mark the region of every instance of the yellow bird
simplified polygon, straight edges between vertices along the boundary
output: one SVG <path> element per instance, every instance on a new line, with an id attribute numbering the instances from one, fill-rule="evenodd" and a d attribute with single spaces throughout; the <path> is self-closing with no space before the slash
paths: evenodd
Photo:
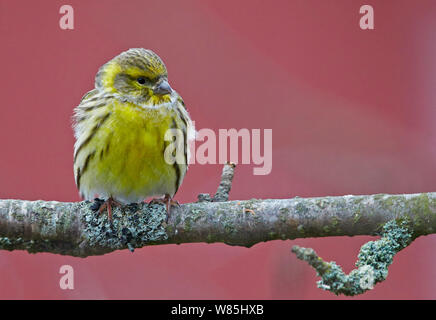
<path id="1" fill-rule="evenodd" d="M 181 97 L 168 83 L 167 69 L 159 56 L 150 50 L 139 48 L 125 51 L 102 66 L 97 73 L 95 79 L 95 88 L 86 94 L 74 111 L 73 122 L 76 141 L 74 147 L 74 172 L 76 184 L 82 197 L 90 201 L 96 196 L 105 199 L 104 203 L 100 203 L 100 212 L 106 209 L 111 220 L 112 205 L 135 203 L 142 201 L 151 196 L 165 196 L 158 201 L 166 202 L 168 214 L 174 196 L 183 181 L 189 162 L 189 152 L 188 143 L 195 137 L 195 129 Z"/>

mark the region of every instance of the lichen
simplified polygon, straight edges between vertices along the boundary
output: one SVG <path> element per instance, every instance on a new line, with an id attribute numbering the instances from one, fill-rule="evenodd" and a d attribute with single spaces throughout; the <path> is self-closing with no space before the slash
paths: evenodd
<path id="1" fill-rule="evenodd" d="M 361 247 L 356 264 L 357 269 L 352 270 L 348 275 L 343 272 L 342 268 L 334 262 L 325 262 L 311 249 L 302 248 L 295 246 L 292 251 L 297 254 L 298 258 L 308 262 L 317 271 L 317 275 L 322 278 L 317 283 L 318 287 L 332 292 L 337 295 L 342 294 L 349 296 L 361 294 L 373 288 L 375 284 L 386 279 L 388 274 L 388 268 L 392 263 L 394 255 L 409 245 L 413 239 L 411 231 L 409 230 L 410 222 L 406 218 L 401 221 L 392 220 L 384 225 L 381 239 L 368 242 Z"/>
<path id="2" fill-rule="evenodd" d="M 283 207 L 285 208 L 280 208 L 279 211 L 279 218 L 282 223 L 286 223 L 289 217 L 289 210 L 290 212 L 289 208 Z"/>
<path id="3" fill-rule="evenodd" d="M 435 219 L 433 212 L 436 205 L 436 201 L 433 197 L 431 200 L 427 193 L 423 193 L 423 194 L 404 201 L 405 211 L 410 213 L 408 215 L 414 226 L 414 232 L 419 235 L 433 233 L 432 225 L 434 225 Z"/>
<path id="4" fill-rule="evenodd" d="M 245 209 L 254 210 L 259 201 L 259 199 L 251 198 L 253 199 L 247 200 L 245 201 L 244 206 Z"/>
<path id="5" fill-rule="evenodd" d="M 185 232 L 190 232 L 192 227 L 191 227 L 192 225 L 191 218 L 192 217 L 188 216 L 184 219 L 184 226 L 185 226 L 184 228 Z"/>
<path id="6" fill-rule="evenodd" d="M 196 222 L 202 218 L 205 214 L 204 212 L 198 209 L 193 209 L 192 212 L 192 219 L 195 223 Z"/>
<path id="7" fill-rule="evenodd" d="M 353 225 L 356 225 L 359 221 L 361 218 L 361 214 L 357 209 L 353 216 Z"/>
<path id="8" fill-rule="evenodd" d="M 46 252 L 62 253 L 63 249 L 67 248 L 71 249 L 71 244 L 68 242 L 63 242 L 54 240 L 44 239 L 29 240 L 25 240 L 19 237 L 18 238 L 0 237 L 0 250 L 6 250 L 10 251 L 17 250 L 25 250 L 29 252 L 29 253 Z"/>
<path id="9" fill-rule="evenodd" d="M 131 251 L 135 248 L 143 247 L 146 244 L 151 244 L 169 239 L 165 227 L 166 213 L 165 206 L 160 204 L 150 204 L 142 203 L 133 207 L 113 208 L 113 217 L 111 222 L 106 214 L 100 214 L 89 209 L 89 204 L 85 203 L 82 207 L 83 213 L 81 217 L 84 228 L 83 232 L 84 238 L 84 242 L 88 248 L 101 248 L 110 250 L 121 249 L 128 247 Z"/>
<path id="10" fill-rule="evenodd" d="M 331 226 L 333 230 L 335 230 L 336 233 L 340 233 L 340 229 L 339 225 L 340 223 L 339 219 L 335 216 L 333 217 L 332 218 Z"/>
<path id="11" fill-rule="evenodd" d="M 304 215 L 305 213 L 306 215 L 309 210 L 309 208 L 302 203 L 300 202 L 296 205 L 295 209 L 296 213 Z"/>
<path id="12" fill-rule="evenodd" d="M 324 199 L 317 199 L 315 202 L 317 206 L 321 209 L 325 209 L 327 207 L 328 203 L 329 202 Z"/>

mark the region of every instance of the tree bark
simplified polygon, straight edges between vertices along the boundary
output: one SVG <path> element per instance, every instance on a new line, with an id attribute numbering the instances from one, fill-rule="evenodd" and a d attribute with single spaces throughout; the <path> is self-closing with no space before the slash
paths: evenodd
<path id="1" fill-rule="evenodd" d="M 309 198 L 275 199 L 258 199 L 217 202 L 205 201 L 184 204 L 179 207 L 173 206 L 167 223 L 164 205 L 143 203 L 113 209 L 113 219 L 111 223 L 106 214 L 100 215 L 90 209 L 91 202 L 66 203 L 50 201 L 0 200 L 0 249 L 11 250 L 26 250 L 30 252 L 48 252 L 83 257 L 103 254 L 116 250 L 128 248 L 132 250 L 147 245 L 158 244 L 204 242 L 211 243 L 217 242 L 248 247 L 260 242 L 281 239 L 281 240 L 312 237 L 369 235 L 376 235 L 380 233 L 384 224 L 394 219 L 407 219 L 414 237 L 434 233 L 436 229 L 436 192 L 429 193 L 394 195 L 387 194 Z"/>

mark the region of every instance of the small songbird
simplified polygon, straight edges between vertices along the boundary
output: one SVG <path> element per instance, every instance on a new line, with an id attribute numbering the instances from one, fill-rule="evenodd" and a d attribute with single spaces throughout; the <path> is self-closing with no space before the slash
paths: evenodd
<path id="1" fill-rule="evenodd" d="M 167 69 L 159 56 L 150 50 L 137 48 L 125 51 L 102 66 L 98 71 L 95 78 L 95 88 L 84 95 L 80 103 L 74 110 L 73 123 L 76 141 L 74 147 L 74 172 L 76 184 L 82 197 L 90 201 L 96 196 L 105 201 L 99 207 L 100 213 L 106 208 L 110 220 L 113 205 L 127 204 L 140 202 L 151 196 L 165 196 L 158 201 L 166 203 L 168 213 L 174 196 L 183 181 L 189 162 L 189 152 L 188 143 L 195 137 L 195 129 L 182 99 L 177 92 L 172 89 L 168 82 Z M 177 140 L 177 150 L 169 146 Z M 180 132 L 180 136 L 167 133 Z"/>

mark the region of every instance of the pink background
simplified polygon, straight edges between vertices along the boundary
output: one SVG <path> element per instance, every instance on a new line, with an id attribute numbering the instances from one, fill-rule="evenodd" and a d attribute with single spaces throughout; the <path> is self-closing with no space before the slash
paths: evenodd
<path id="1" fill-rule="evenodd" d="M 73 137 L 70 118 L 82 95 L 93 87 L 94 76 L 99 66 L 122 51 L 132 47 L 151 48 L 160 55 L 168 66 L 170 83 L 183 97 L 198 128 L 273 128 L 273 169 L 269 176 L 252 176 L 253 165 L 239 165 L 231 194 L 231 199 L 303 197 L 352 194 L 436 192 L 436 60 L 436 4 L 435 0 L 405 1 L 277 1 L 218 1 L 206 0 L 172 1 L 22 1 L 0 0 L 1 78 L 0 133 L 0 198 L 9 198 L 80 201 L 73 179 L 72 163 Z M 371 237 L 337 238 L 263 242 L 249 249 L 218 244 L 192 244 L 145 247 L 132 254 L 126 250 L 84 259 L 43 253 L 0 252 L 0 298 L 53 299 L 102 298 L 271 299 L 337 299 L 334 295 L 316 288 L 314 271 L 289 252 L 292 245 L 311 246 L 325 259 L 338 261 L 348 273 L 353 266 L 359 247 Z M 436 236 L 426 236 L 419 239 L 396 256 L 387 280 L 370 292 L 356 298 L 436 298 Z M 215 191 L 221 171 L 221 165 L 193 165 L 176 198 L 182 202 L 194 201 L 198 193 Z M 359 27 L 359 7 L 369 2 L 375 9 L 375 31 L 362 31 Z M 64 4 L 71 4 L 75 11 L 75 31 L 64 31 L 59 28 L 59 7 Z M 76 289 L 63 291 L 59 287 L 59 267 L 65 263 L 74 267 Z"/>

